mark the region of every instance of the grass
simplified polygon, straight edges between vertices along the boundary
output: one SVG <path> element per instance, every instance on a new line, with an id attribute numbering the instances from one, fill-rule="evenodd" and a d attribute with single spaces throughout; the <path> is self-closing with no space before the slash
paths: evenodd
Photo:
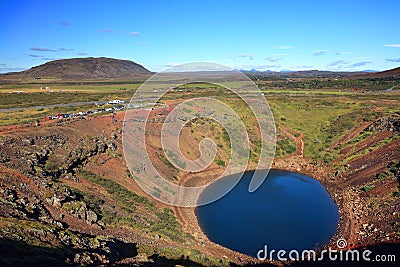
<path id="1" fill-rule="evenodd" d="M 333 140 L 328 137 L 325 129 L 331 125 L 331 122 L 335 120 L 338 116 L 350 113 L 350 112 L 358 106 L 346 100 L 336 100 L 328 101 L 324 99 L 310 97 L 304 98 L 276 97 L 268 100 L 275 118 L 284 118 L 280 123 L 304 134 L 305 153 L 305 157 L 322 158 L 325 151 L 328 146 Z"/>
<path id="2" fill-rule="evenodd" d="M 297 94 L 314 95 L 312 94 L 321 95 L 352 95 L 356 94 L 354 92 L 344 91 L 332 91 L 312 90 L 292 90 L 282 89 L 284 90 L 276 89 L 269 89 L 265 90 L 262 90 L 262 93 L 269 94 Z"/>
<path id="3" fill-rule="evenodd" d="M 324 89 L 331 82 L 313 84 L 312 81 L 305 84 L 303 89 L 298 90 L 290 84 L 282 89 L 270 89 L 264 90 L 277 122 L 293 129 L 296 136 L 303 132 L 305 145 L 305 156 L 329 162 L 336 158 L 340 147 L 330 149 L 328 147 L 363 120 L 373 120 L 378 117 L 396 111 L 396 105 L 393 101 L 398 99 L 398 94 L 363 94 L 359 92 L 339 91 L 340 86 L 349 87 L 358 83 L 344 82 L 337 88 Z M 108 194 L 100 197 L 96 194 L 88 192 L 82 193 L 84 202 L 101 216 L 101 220 L 113 227 L 120 228 L 125 226 L 130 227 L 150 236 L 154 233 L 168 239 L 182 243 L 191 244 L 191 237 L 185 234 L 171 209 L 159 207 L 150 200 L 129 190 L 117 182 L 86 171 L 79 171 L 78 176 L 85 178 L 92 183 L 103 187 Z M 64 87 L 66 93 L 46 93 L 0 94 L 0 107 L 28 107 L 52 103 L 54 104 L 68 102 L 97 101 L 115 99 L 129 99 L 137 84 L 129 87 L 125 84 L 69 84 L 50 85 L 51 89 Z M 193 84 L 184 87 L 193 91 L 190 95 L 185 92 L 173 92 L 167 97 L 174 98 L 182 98 L 213 95 L 227 103 L 238 113 L 244 123 L 252 143 L 251 160 L 258 159 L 260 145 L 254 118 L 245 104 L 218 88 L 205 84 Z M 0 113 L 0 123 L 12 124 L 23 123 L 52 114 L 72 112 L 93 109 L 92 104 L 78 107 L 42 108 Z M 192 249 L 158 247 L 141 245 L 138 250 L 149 255 L 157 254 L 168 259 L 180 259 L 183 255 L 191 260 L 215 266 L 229 264 L 205 256 L 196 250 Z M 225 166 L 226 157 L 224 153 L 230 150 L 230 141 L 227 132 L 210 125 L 210 133 L 215 136 L 218 146 L 222 151 L 215 160 L 216 165 Z M 277 156 L 284 156 L 294 152 L 297 146 L 293 140 L 278 133 Z M 399 162 L 393 162 L 377 178 L 383 178 L 399 175 Z M 368 138 L 375 133 L 367 131 L 344 145 L 354 145 Z M 382 140 L 372 147 L 359 153 L 368 153 L 398 138 L 393 137 Z M 59 168 L 50 162 L 43 167 L 48 171 L 55 171 Z M 162 155 L 160 159 L 177 173 L 179 171 Z M 17 85 L 2 88 L 3 91 L 22 88 L 28 85 Z M 373 189 L 373 185 L 363 185 L 360 189 L 366 192 Z M 372 87 L 371 91 L 387 85 L 392 81 L 386 81 L 381 85 Z M 268 84 L 276 86 L 285 81 L 275 81 Z M 154 187 L 154 195 L 160 194 L 160 189 Z M 399 197 L 400 193 L 396 191 L 392 196 Z M 374 82 L 369 80 L 362 86 Z M 300 82 L 293 86 L 301 86 Z M 375 111 L 378 106 L 381 111 Z"/>
<path id="4" fill-rule="evenodd" d="M 183 232 L 179 223 L 172 210 L 168 208 L 159 208 L 155 206 L 154 202 L 150 201 L 146 197 L 140 196 L 114 181 L 100 176 L 88 171 L 81 170 L 77 174 L 95 184 L 102 186 L 116 203 L 118 203 L 118 206 L 105 208 L 101 209 L 102 220 L 106 223 L 118 227 L 125 225 L 146 232 L 151 232 L 156 233 L 162 236 L 178 242 L 183 242 L 191 237 Z"/>
<path id="5" fill-rule="evenodd" d="M 69 190 L 79 196 L 79 200 L 80 199 L 85 202 L 87 206 L 97 214 L 101 214 L 102 212 L 102 206 L 105 202 L 103 198 L 99 197 L 93 193 L 88 191 L 86 192 L 84 192 L 75 188 L 71 187 L 68 187 Z"/>
<path id="6" fill-rule="evenodd" d="M 288 137 L 284 137 L 282 138 L 277 140 L 276 143 L 276 149 L 275 156 L 277 157 L 281 157 L 292 154 L 292 153 L 296 151 L 296 144 L 293 140 Z"/>
<path id="7" fill-rule="evenodd" d="M 105 188 L 108 193 L 113 196 L 113 199 L 120 203 L 122 207 L 123 206 L 129 209 L 135 209 L 135 203 L 138 203 L 152 209 L 154 208 L 154 203 L 150 201 L 146 198 L 138 195 L 127 189 L 116 182 L 102 177 L 94 174 L 90 172 L 81 170 L 78 175 L 83 177 L 88 180 Z"/>
<path id="8" fill-rule="evenodd" d="M 93 92 L 89 93 L 85 92 L 69 92 L 57 93 L 59 92 L 51 93 L 32 93 L 10 94 L 0 94 L 0 109 L 21 108 L 30 108 L 38 106 L 47 106 L 51 105 L 84 102 L 107 101 L 114 99 L 130 99 L 133 95 L 133 91 L 124 91 L 122 92 Z"/>
<path id="9" fill-rule="evenodd" d="M 133 93 L 129 91 L 115 93 L 103 92 L 88 93 L 82 92 L 76 92 L 70 93 L 66 92 L 62 93 L 33 93 L 11 94 L 0 94 L 0 109 L 6 109 L 0 113 L 0 126 L 19 124 L 24 124 L 35 121 L 37 119 L 43 120 L 46 116 L 53 115 L 60 113 L 73 113 L 98 108 L 93 104 L 85 104 L 85 102 L 93 102 L 108 101 L 112 99 L 129 99 L 132 97 Z M 51 107 L 54 105 L 70 104 L 71 103 L 83 103 L 75 106 L 65 106 Z M 22 108 L 25 110 L 11 110 L 14 108 Z"/>
<path id="10" fill-rule="evenodd" d="M 394 176 L 395 177 L 400 178 L 400 161 L 391 161 L 387 166 L 387 170 L 383 171 L 376 175 L 376 179 L 382 179 L 388 177 Z"/>
<path id="11" fill-rule="evenodd" d="M 382 172 L 376 175 L 376 179 L 382 179 L 392 175 L 392 173 L 388 171 L 383 171 L 385 172 Z"/>
<path id="12" fill-rule="evenodd" d="M 59 163 L 53 161 L 47 160 L 44 167 L 44 170 L 48 172 L 54 172 L 58 171 L 61 167 L 61 165 L 57 164 Z"/>
<path id="13" fill-rule="evenodd" d="M 382 115 L 395 111 L 394 104 L 386 100 L 398 101 L 399 93 L 379 93 L 371 92 L 363 95 L 359 90 L 352 92 L 352 86 L 359 86 L 377 82 L 378 81 L 349 81 L 337 82 L 349 88 L 330 87 L 330 91 L 321 84 L 330 85 L 332 81 L 317 82 L 311 81 L 306 88 L 293 88 L 286 86 L 279 88 L 271 87 L 269 82 L 259 82 L 260 86 L 269 87 L 263 91 L 267 93 L 265 97 L 270 106 L 275 118 L 275 122 L 293 129 L 297 135 L 304 133 L 305 156 L 326 162 L 330 162 L 339 157 L 339 147 L 330 149 L 330 146 L 342 136 L 347 133 L 361 121 L 371 121 Z M 258 138 L 254 126 L 256 122 L 247 106 L 228 92 L 224 95 L 215 88 L 209 89 L 203 88 L 203 90 L 193 91 L 190 96 L 183 93 L 172 92 L 167 98 L 183 98 L 199 96 L 205 96 L 209 93 L 228 104 L 242 118 L 251 141 L 251 160 L 255 160 L 258 156 L 257 149 Z M 294 151 L 296 145 L 290 140 L 282 140 L 278 138 L 276 156 L 288 155 Z M 389 80 L 383 81 L 383 87 L 397 82 Z M 221 138 L 227 143 L 229 138 L 224 131 Z M 368 133 L 358 138 L 362 140 L 368 137 Z M 316 85 L 311 88 L 312 82 Z M 375 111 L 378 107 L 381 111 Z M 276 85 L 282 82 L 278 81 Z"/>
<path id="14" fill-rule="evenodd" d="M 350 91 L 355 86 L 377 84 L 381 87 L 394 86 L 397 82 L 390 79 L 378 80 L 344 80 L 334 81 L 330 80 L 300 79 L 293 82 L 283 79 L 277 81 L 273 80 L 258 82 L 260 87 L 268 87 L 262 91 L 267 93 L 266 97 L 278 122 L 295 130 L 304 133 L 305 151 L 305 156 L 323 160 L 328 162 L 338 157 L 337 150 L 327 150 L 332 143 L 349 130 L 361 119 L 372 119 L 383 112 L 373 112 L 368 108 L 371 106 L 370 99 L 398 99 L 398 94 L 365 94 Z M 44 93 L 0 94 L 0 108 L 27 107 L 65 103 L 79 102 L 102 101 L 113 99 L 129 99 L 140 83 L 100 83 L 63 83 L 49 84 L 50 89 L 65 89 L 65 93 Z M 257 158 L 257 145 L 259 140 L 254 127 L 255 119 L 250 110 L 243 101 L 233 98 L 233 94 L 216 85 L 204 83 L 190 83 L 178 88 L 193 90 L 189 95 L 186 91 L 173 90 L 165 96 L 165 99 L 188 98 L 203 96 L 214 96 L 231 106 L 244 122 L 252 144 L 251 158 Z M 39 108 L 30 110 L 6 112 L 0 113 L 0 125 L 8 125 L 26 123 L 57 113 L 70 113 L 93 108 L 93 106 L 86 105 L 78 107 Z M 277 147 L 277 156 L 289 155 L 293 150 L 293 143 L 287 140 L 278 140 Z M 25 86 L 34 87 L 48 85 L 44 84 L 26 84 L 4 85 L 1 90 L 21 89 Z M 364 133 L 351 143 L 356 143 L 368 137 L 372 133 Z M 224 130 L 222 137 L 225 142 L 229 144 L 229 138 Z M 230 86 L 235 87 L 238 83 L 232 82 Z M 162 161 L 169 165 L 163 157 Z M 387 105 L 386 110 L 391 109 Z"/>
<path id="15" fill-rule="evenodd" d="M 35 122 L 38 118 L 41 122 L 45 117 L 52 115 L 66 113 L 74 113 L 82 111 L 85 111 L 96 108 L 96 106 L 90 105 L 84 105 L 80 106 L 58 107 L 50 108 L 46 108 L 23 110 L 7 112 L 0 112 L 0 126 L 12 125 L 19 124 L 28 124 L 31 122 Z"/>
<path id="16" fill-rule="evenodd" d="M 217 165 L 224 167 L 225 167 L 225 161 L 222 160 L 218 158 L 215 158 L 214 161 Z"/>
<path id="17" fill-rule="evenodd" d="M 177 248 L 148 246 L 143 244 L 138 247 L 138 253 L 143 253 L 149 256 L 152 255 L 158 255 L 157 262 L 158 266 L 186 266 L 190 267 L 213 266 L 229 266 L 230 262 L 226 259 L 220 259 L 208 256 L 195 249 Z"/>
<path id="18" fill-rule="evenodd" d="M 181 162 L 178 158 L 172 151 L 168 150 L 167 149 L 166 153 L 169 158 L 179 167 L 182 169 L 185 169 L 186 165 L 186 163 L 185 162 Z M 169 164 L 167 164 L 170 168 L 170 164 L 172 165 L 172 163 Z M 165 162 L 164 158 L 163 161 Z"/>
<path id="19" fill-rule="evenodd" d="M 375 186 L 367 185 L 361 188 L 361 190 L 365 192 L 372 190 L 374 187 Z"/>
<path id="20" fill-rule="evenodd" d="M 175 167 L 176 166 L 172 164 L 163 154 L 159 154 L 159 157 L 163 162 L 166 166 L 174 172 L 176 173 L 179 172 L 179 169 Z M 174 178 L 176 178 L 175 176 Z"/>
<path id="21" fill-rule="evenodd" d="M 277 123 L 282 124 L 300 132 L 304 133 L 305 156 L 330 162 L 338 157 L 338 152 L 343 147 L 333 148 L 329 147 L 342 136 L 347 133 L 360 122 L 367 121 L 371 121 L 381 116 L 389 115 L 397 111 L 393 107 L 394 103 L 380 102 L 376 102 L 381 98 L 385 99 L 385 96 L 375 96 L 370 98 L 374 100 L 374 104 L 371 104 L 370 99 L 365 99 L 365 96 L 348 98 L 344 96 L 309 96 L 305 97 L 295 96 L 273 96 L 267 98 L 275 118 L 281 118 Z M 359 140 L 351 142 L 358 142 L 368 137 L 372 133 L 364 133 Z"/>
<path id="22" fill-rule="evenodd" d="M 374 132 L 370 131 L 365 131 L 363 132 L 355 138 L 351 140 L 347 143 L 347 145 L 351 145 L 354 144 L 359 143 L 365 140 L 370 136 L 374 134 Z"/>
<path id="23" fill-rule="evenodd" d="M 400 139 L 400 135 L 398 133 L 397 135 L 393 135 L 384 139 L 383 139 L 371 146 L 363 150 L 344 159 L 342 160 L 343 164 L 344 164 L 355 158 L 359 157 L 366 154 L 374 151 L 390 143 Z"/>
<path id="24" fill-rule="evenodd" d="M 43 83 L 37 82 L 31 83 L 9 84 L 3 84 L 0 89 L 0 93 L 7 93 L 15 91 L 24 91 L 25 93 L 40 92 L 45 92 L 51 90 L 54 92 L 57 92 L 61 90 L 65 92 L 81 92 L 102 93 L 106 92 L 108 93 L 113 92 L 130 91 L 135 90 L 141 85 L 142 81 L 130 82 L 119 82 L 115 81 L 113 82 L 55 82 Z M 48 87 L 48 89 L 40 89 Z"/>
<path id="25" fill-rule="evenodd" d="M 32 235 L 27 234 L 25 231 L 27 228 L 31 233 L 40 232 L 50 232 L 55 230 L 56 228 L 54 225 L 44 224 L 40 222 L 36 222 L 31 220 L 23 220 L 12 218 L 7 218 L 0 216 L 0 236 L 5 237 L 16 240 L 22 241 L 28 245 L 42 247 L 42 248 L 47 248 L 55 246 L 46 242 L 42 241 L 38 238 L 32 238 Z"/>
<path id="26" fill-rule="evenodd" d="M 354 93 L 371 92 L 384 90 L 400 85 L 400 80 L 389 77 L 387 78 L 376 78 L 354 79 L 341 78 L 337 79 L 321 78 L 317 79 L 315 78 L 291 78 L 265 79 L 262 81 L 256 81 L 260 88 L 264 87 L 276 89 L 293 90 L 328 91 L 335 92 L 341 92 L 341 91 Z"/>

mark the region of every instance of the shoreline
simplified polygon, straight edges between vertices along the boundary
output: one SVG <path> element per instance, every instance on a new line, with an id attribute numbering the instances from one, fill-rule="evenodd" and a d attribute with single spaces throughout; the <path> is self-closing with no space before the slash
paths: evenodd
<path id="1" fill-rule="evenodd" d="M 195 212 L 196 207 L 181 207 L 173 206 L 172 208 L 176 216 L 184 231 L 192 235 L 197 243 L 196 248 L 209 254 L 217 257 L 227 259 L 237 264 L 250 263 L 258 262 L 258 260 L 252 257 L 230 249 L 225 247 L 210 240 L 201 227 Z M 195 175 L 186 175 L 179 179 L 179 185 L 184 185 L 195 186 L 204 184 L 204 181 L 209 182 L 216 181 L 213 177 L 217 173 L 219 173 L 220 169 L 211 168 Z"/>
<path id="2" fill-rule="evenodd" d="M 329 181 L 329 177 L 323 175 L 327 173 L 328 166 L 313 166 L 304 157 L 297 155 L 275 159 L 270 169 L 282 170 L 296 172 L 306 175 L 320 182 L 337 206 L 339 215 L 339 220 L 336 232 L 322 249 L 330 247 L 335 249 L 337 240 L 343 238 L 348 241 L 354 239 L 350 231 L 346 231 L 350 228 L 352 223 L 348 212 L 344 209 L 345 197 L 341 197 L 342 188 Z M 237 263 L 250 262 L 260 262 L 258 259 L 232 250 L 216 243 L 210 240 L 204 232 L 199 223 L 195 207 L 186 208 L 178 207 L 174 207 L 174 211 L 185 232 L 186 232 L 194 236 L 195 240 L 201 245 L 202 249 L 220 257 L 225 257 L 232 261 Z M 188 184 L 195 185 L 199 183 L 200 177 L 194 177 L 187 176 L 180 180 L 178 184 Z M 271 263 L 282 265 L 275 261 Z M 239 262 L 239 256 L 243 260 Z M 250 169 L 245 171 L 251 171 Z"/>

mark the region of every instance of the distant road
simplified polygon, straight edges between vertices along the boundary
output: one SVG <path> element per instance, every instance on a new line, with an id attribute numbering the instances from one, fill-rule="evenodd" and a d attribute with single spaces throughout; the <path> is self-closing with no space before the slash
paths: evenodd
<path id="1" fill-rule="evenodd" d="M 100 103 L 99 101 L 92 101 L 90 102 L 82 102 L 68 103 L 60 104 L 48 105 L 34 106 L 30 107 L 12 108 L 0 109 L 0 112 L 4 112 L 17 111 L 31 110 L 45 108 L 67 107 L 72 106 L 77 106 L 88 105 L 92 104 L 95 105 L 96 103 Z M 104 102 L 100 102 L 102 103 Z M 106 103 L 105 101 L 104 103 Z"/>
<path id="2" fill-rule="evenodd" d="M 6 108 L 0 109 L 0 113 L 1 112 L 22 111 L 27 110 L 43 109 L 48 108 L 64 107 L 75 106 L 91 105 L 95 105 L 99 104 L 102 105 L 107 103 L 110 101 L 91 101 L 89 102 L 83 102 L 65 103 L 49 105 L 45 105 L 26 107 L 10 108 Z M 140 104 L 146 107 L 146 103 L 142 103 L 152 100 L 154 100 L 154 98 L 144 98 L 140 99 Z"/>

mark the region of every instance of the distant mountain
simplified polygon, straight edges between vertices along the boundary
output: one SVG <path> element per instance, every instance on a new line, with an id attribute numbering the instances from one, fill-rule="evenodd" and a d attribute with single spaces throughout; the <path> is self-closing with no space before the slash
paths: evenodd
<path id="1" fill-rule="evenodd" d="M 46 63 L 21 72 L 8 73 L 0 75 L 0 79 L 30 79 L 55 78 L 65 80 L 83 80 L 106 79 L 124 79 L 136 77 L 139 75 L 148 75 L 152 73 L 142 66 L 132 61 L 101 57 L 97 58 L 90 57 L 88 58 L 78 58 L 64 59 L 52 61 Z"/>
<path id="2" fill-rule="evenodd" d="M 132 61 L 101 57 L 99 58 L 87 57 L 89 58 L 74 58 L 51 61 L 24 71 L 0 74 L 0 81 L 4 82 L 23 81 L 38 79 L 38 80 L 48 78 L 66 80 L 90 80 L 113 79 L 121 80 L 135 78 L 142 76 L 147 76 L 153 73 L 141 65 Z M 400 67 L 394 69 L 380 72 L 371 71 L 369 70 L 354 72 L 342 72 L 311 70 L 297 71 L 283 70 L 278 72 L 269 70 L 261 71 L 255 69 L 247 70 L 239 69 L 252 79 L 256 79 L 266 77 L 307 78 L 330 78 L 343 77 L 366 78 L 400 78 Z"/>
<path id="3" fill-rule="evenodd" d="M 341 77 L 359 75 L 364 72 L 341 72 L 323 71 L 315 70 L 293 71 L 290 70 L 272 71 L 269 70 L 265 71 L 250 70 L 252 71 L 240 70 L 248 76 L 253 79 L 264 77 L 274 77 L 297 78 L 328 78 Z"/>
<path id="4" fill-rule="evenodd" d="M 397 68 L 380 72 L 378 71 L 368 70 L 352 72 L 345 72 L 341 71 L 337 72 L 333 71 L 308 70 L 300 71 L 289 71 L 291 70 L 273 71 L 268 70 L 266 71 L 258 71 L 254 69 L 250 70 L 239 70 L 241 71 L 249 76 L 251 78 L 270 77 L 305 78 L 329 78 L 342 77 L 365 78 L 400 78 L 400 67 Z"/>
<path id="5" fill-rule="evenodd" d="M 374 74 L 374 76 L 381 77 L 387 77 L 400 78 L 400 67 L 398 67 L 393 69 L 380 72 Z"/>
<path id="6" fill-rule="evenodd" d="M 380 71 L 377 70 L 363 70 L 363 72 L 370 73 L 375 73 Z"/>

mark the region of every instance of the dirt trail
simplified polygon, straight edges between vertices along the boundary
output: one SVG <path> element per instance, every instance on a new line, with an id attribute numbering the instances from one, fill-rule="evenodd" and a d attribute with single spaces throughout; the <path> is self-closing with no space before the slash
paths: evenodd
<path id="1" fill-rule="evenodd" d="M 278 127 L 288 136 L 296 142 L 296 149 L 295 154 L 301 157 L 304 157 L 304 140 L 303 142 L 304 133 L 299 133 L 301 134 L 297 137 L 292 133 L 294 130 L 288 127 L 281 125 Z"/>

